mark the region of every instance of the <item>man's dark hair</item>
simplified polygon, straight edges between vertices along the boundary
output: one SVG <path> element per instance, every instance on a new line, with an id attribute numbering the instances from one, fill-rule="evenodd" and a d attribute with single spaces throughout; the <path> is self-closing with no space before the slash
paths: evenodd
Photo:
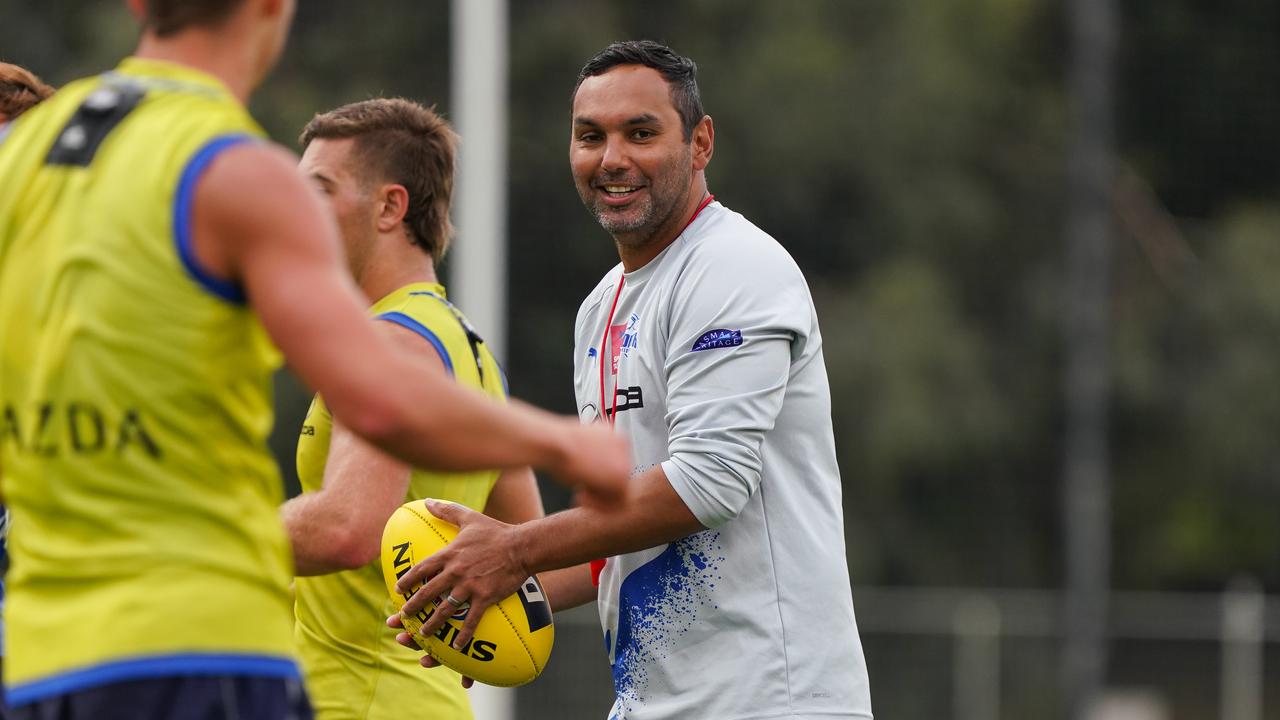
<path id="1" fill-rule="evenodd" d="M 228 19 L 244 0 L 147 0 L 144 21 L 144 26 L 158 37 L 168 36 L 190 27 L 216 27 Z"/>
<path id="2" fill-rule="evenodd" d="M 666 80 L 670 88 L 671 100 L 682 121 L 683 136 L 686 143 L 691 140 L 693 130 L 705 115 L 696 80 L 697 65 L 692 59 L 679 55 L 670 48 L 654 41 L 640 40 L 615 42 L 599 52 L 586 63 L 578 75 L 573 91 L 574 97 L 585 78 L 604 74 L 616 67 L 627 65 L 640 65 L 654 69 Z"/>
<path id="3" fill-rule="evenodd" d="M 313 140 L 355 138 L 359 169 L 367 182 L 390 182 L 402 185 L 409 194 L 409 205 L 404 219 L 411 241 L 429 254 L 437 265 L 442 261 L 453 233 L 449 212 L 453 191 L 457 137 L 446 121 L 432 109 L 403 98 L 377 98 L 349 104 L 315 116 L 304 129 L 298 141 L 304 150 Z"/>

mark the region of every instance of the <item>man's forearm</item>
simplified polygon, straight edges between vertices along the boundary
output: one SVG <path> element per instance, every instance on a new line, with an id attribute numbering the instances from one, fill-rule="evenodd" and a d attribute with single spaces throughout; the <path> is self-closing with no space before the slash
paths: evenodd
<path id="1" fill-rule="evenodd" d="M 316 546 L 323 547 L 323 542 L 312 542 L 313 538 L 306 525 L 306 508 L 311 499 L 304 494 L 291 499 L 281 506 L 281 517 L 292 551 L 295 568 L 295 575 L 300 576 L 319 574 L 316 555 L 313 551 Z"/>
<path id="2" fill-rule="evenodd" d="M 592 602 L 597 599 L 597 591 L 591 579 L 591 571 L 587 563 L 571 567 L 544 572 L 537 576 L 554 612 L 560 612 Z"/>
<path id="3" fill-rule="evenodd" d="M 322 515 L 322 507 L 316 494 L 308 493 L 291 499 L 281 507 L 281 517 L 292 549 L 296 576 L 318 575 L 344 570 L 363 565 L 360 557 L 351 557 L 348 539 L 341 522 L 325 519 Z"/>
<path id="4" fill-rule="evenodd" d="M 629 502 L 623 510 L 612 511 L 589 507 L 576 507 L 515 528 L 516 553 L 530 572 L 541 572 L 578 565 L 596 559 L 650 548 L 682 538 L 705 529 L 670 485 L 661 466 L 655 466 L 633 478 Z"/>

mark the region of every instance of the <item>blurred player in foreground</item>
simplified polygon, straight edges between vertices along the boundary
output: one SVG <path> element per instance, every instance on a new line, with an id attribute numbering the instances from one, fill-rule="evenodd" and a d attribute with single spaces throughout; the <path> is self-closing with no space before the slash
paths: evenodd
<path id="1" fill-rule="evenodd" d="M 366 318 L 367 303 L 351 281 L 329 210 L 296 166 L 295 156 L 266 142 L 244 104 L 283 49 L 294 8 L 293 0 L 130 0 L 144 27 L 137 53 L 106 74 L 73 83 L 19 119 L 0 146 L 0 444 L 4 496 L 13 514 L 7 619 L 6 698 L 15 717 L 101 720 L 204 717 L 285 718 L 309 716 L 295 661 L 288 585 L 292 572 L 288 542 L 280 520 L 281 483 L 264 441 L 271 425 L 270 375 L 277 363 L 276 346 L 348 429 L 413 464 L 457 470 L 544 465 L 603 501 L 616 497 L 627 471 L 625 443 L 516 403 L 501 406 L 404 353 Z"/>
<path id="2" fill-rule="evenodd" d="M 406 500 L 428 497 L 450 500 L 512 524 L 543 516 L 537 484 L 529 468 L 447 474 L 412 468 L 389 457 L 332 420 L 321 396 L 315 397 L 299 438 L 297 463 L 304 494 L 285 504 L 283 514 L 300 576 L 295 582 L 297 623 L 295 633 L 317 717 L 324 720 L 401 718 L 408 706 L 421 714 L 459 720 L 472 717 L 468 697 L 452 670 L 425 674 L 389 631 L 376 632 L 391 609 L 378 559 L 383 528 L 391 514 Z M 445 370 L 459 382 L 501 401 L 507 396 L 502 371 L 480 336 L 447 298 L 434 270 L 447 250 L 452 232 L 449 215 L 454 180 L 455 135 L 434 111 L 404 99 L 375 99 L 348 105 L 315 117 L 302 133 L 302 170 L 321 188 L 336 216 L 354 278 L 370 302 L 379 332 L 421 363 Z"/>
<path id="3" fill-rule="evenodd" d="M 576 396 L 583 420 L 611 423 L 633 446 L 632 504 L 618 516 L 579 507 L 519 526 L 509 526 L 462 509 L 440 506 L 431 511 L 463 528 L 455 542 L 401 578 L 402 589 L 431 577 L 403 611 L 411 614 L 445 592 L 471 601 L 474 610 L 510 593 L 531 572 L 570 568 L 541 576 L 554 607 L 561 609 L 594 599 L 592 570 L 597 571 L 599 609 L 617 695 L 611 718 L 871 718 L 868 678 L 855 620 L 845 554 L 841 498 L 821 337 L 807 284 L 792 258 L 772 237 L 711 198 L 704 172 L 713 154 L 713 124 L 701 107 L 693 62 L 654 42 L 612 44 L 584 66 L 574 93 L 569 158 L 576 186 L 587 209 L 614 238 L 621 260 L 590 293 L 577 314 L 574 355 Z M 421 631 L 429 634 L 443 621 L 443 609 Z M 574 564 L 610 555 L 594 568 Z"/>
<path id="4" fill-rule="evenodd" d="M 19 115 L 53 94 L 54 89 L 41 81 L 37 76 L 24 68 L 13 64 L 0 62 L 0 139 L 7 133 L 9 123 Z M 7 508 L 0 506 L 0 572 L 6 571 L 8 566 L 7 547 L 7 536 L 9 520 Z M 3 623 L 0 619 L 0 667 L 2 667 L 3 651 Z M 0 580 L 0 611 L 3 607 L 4 585 Z M 0 720 L 7 717 L 4 707 L 0 707 Z"/>

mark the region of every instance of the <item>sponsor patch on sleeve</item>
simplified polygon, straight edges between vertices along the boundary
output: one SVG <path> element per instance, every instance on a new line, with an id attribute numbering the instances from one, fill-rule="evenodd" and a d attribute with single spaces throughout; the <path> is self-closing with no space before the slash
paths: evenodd
<path id="1" fill-rule="evenodd" d="M 703 334 L 692 346 L 691 352 L 722 348 L 738 347 L 743 342 L 740 330 L 720 329 L 713 329 Z"/>

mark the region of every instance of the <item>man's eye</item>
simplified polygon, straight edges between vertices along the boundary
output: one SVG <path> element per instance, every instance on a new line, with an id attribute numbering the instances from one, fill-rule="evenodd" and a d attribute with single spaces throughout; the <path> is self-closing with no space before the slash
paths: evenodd
<path id="1" fill-rule="evenodd" d="M 649 130 L 645 129 L 637 129 L 632 135 L 637 139 L 644 140 L 655 136 L 655 133 Z"/>

